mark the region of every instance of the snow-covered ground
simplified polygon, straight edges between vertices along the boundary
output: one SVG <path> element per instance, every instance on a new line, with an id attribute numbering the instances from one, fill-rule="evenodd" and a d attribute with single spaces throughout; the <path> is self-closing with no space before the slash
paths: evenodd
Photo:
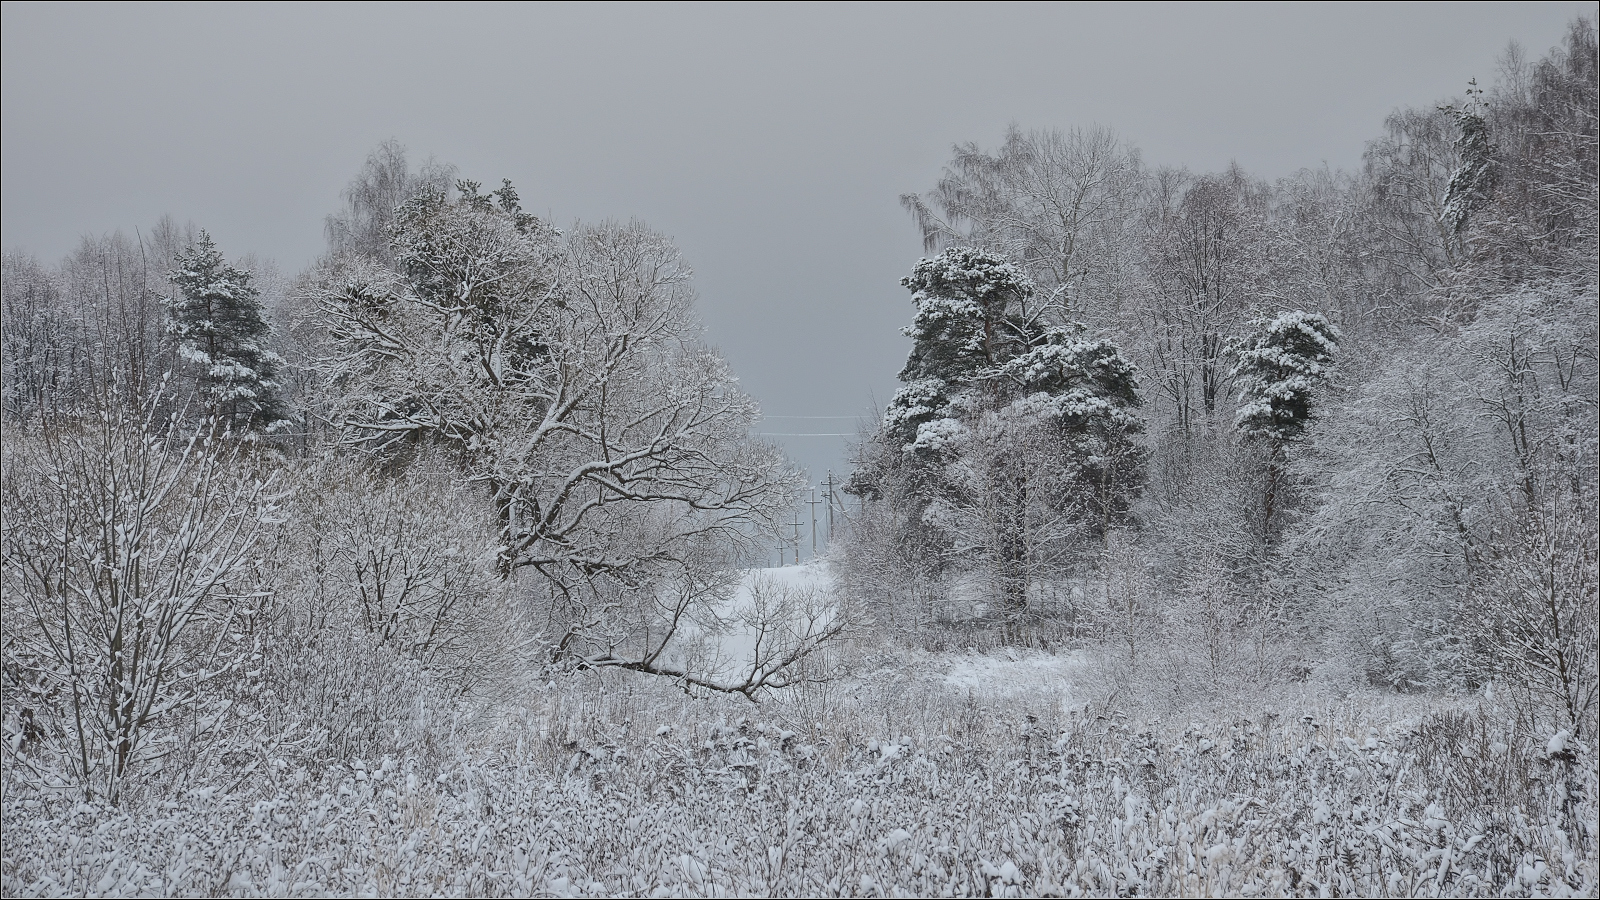
<path id="1" fill-rule="evenodd" d="M 1491 700 L 1456 702 L 1365 694 L 1337 702 L 1308 689 L 1248 704 L 1194 705 L 1189 726 L 1135 726 L 1081 709 L 1101 691 L 1093 654 L 1003 647 L 986 653 L 929 651 L 878 644 L 862 647 L 834 681 L 745 697 L 684 692 L 667 680 L 626 672 L 591 671 L 547 682 L 482 716 L 454 715 L 449 701 L 386 721 L 396 740 L 343 758 L 297 758 L 283 747 L 269 769 L 168 791 L 162 802 L 113 807 L 9 775 L 0 814 L 7 845 L 0 887 L 7 895 L 644 896 L 923 896 L 1480 895 L 1589 895 L 1599 877 L 1593 842 L 1570 824 L 1594 816 L 1595 773 L 1565 739 L 1528 742 Z M 760 662 L 772 630 L 759 622 L 829 615 L 832 581 L 825 565 L 747 570 L 716 618 L 695 624 L 693 640 L 727 678 Z"/>
<path id="2" fill-rule="evenodd" d="M 733 594 L 714 613 L 684 627 L 668 661 L 712 674 L 721 683 L 739 680 L 773 650 L 773 624 L 803 629 L 815 624 L 826 625 L 838 611 L 832 595 L 833 577 L 825 560 L 799 565 L 745 570 Z M 927 653 L 913 650 L 907 670 L 950 690 L 980 698 L 1001 699 L 1020 696 L 1057 697 L 1064 710 L 1082 693 L 1074 690 L 1075 681 L 1081 677 L 1088 658 L 1081 650 L 1062 653 L 1008 647 L 989 652 Z"/>
<path id="3" fill-rule="evenodd" d="M 256 776 L 172 791 L 160 802 L 117 808 L 11 780 L 0 813 L 6 844 L 0 891 L 9 896 L 412 896 L 1592 896 L 1597 874 L 1593 840 L 1574 823 L 1594 820 L 1595 771 L 1561 744 L 1519 741 L 1503 716 L 1474 702 L 1455 707 L 1422 697 L 1282 698 L 1278 716 L 1247 709 L 1193 710 L 1200 723 L 1147 731 L 1074 715 L 1022 694 L 969 699 L 1012 676 L 1035 687 L 1058 676 L 1042 656 L 1011 659 L 1003 651 L 990 657 L 906 657 L 914 671 L 881 669 L 819 707 L 805 697 L 687 696 L 663 680 L 621 672 L 587 672 L 519 698 L 490 722 L 457 722 L 361 759 L 286 762 Z"/>
<path id="4" fill-rule="evenodd" d="M 832 589 L 833 577 L 826 561 L 814 560 L 801 565 L 746 569 L 735 599 L 736 606 L 741 601 L 747 604 L 751 601 L 753 589 L 758 582 L 765 581 L 776 587 L 798 590 L 812 589 L 825 592 Z"/>
<path id="5" fill-rule="evenodd" d="M 938 665 L 942 672 L 942 682 L 952 688 L 995 697 L 1006 697 L 1024 694 L 1054 693 L 1059 696 L 1064 707 L 1072 702 L 1074 681 L 1082 676 L 1088 658 L 1082 650 L 1058 654 L 1022 648 L 1004 648 L 988 654 L 966 653 L 940 655 Z"/>
<path id="6" fill-rule="evenodd" d="M 832 593 L 832 577 L 825 562 L 813 562 L 803 565 L 745 570 L 731 595 L 720 606 L 698 612 L 692 620 L 681 625 L 666 660 L 669 665 L 704 674 L 721 684 L 740 683 L 754 670 L 833 623 L 838 612 Z"/>
<path id="7" fill-rule="evenodd" d="M 770 649 L 773 612 L 782 624 L 805 629 L 813 617 L 824 625 L 838 612 L 832 596 L 833 577 L 825 560 L 800 565 L 745 570 L 737 588 L 714 617 L 688 627 L 673 662 L 679 664 L 686 660 L 716 674 L 718 681 L 741 677 Z M 1074 681 L 1081 676 L 1088 657 L 1080 650 L 1059 654 L 1030 649 L 1006 647 L 992 652 L 918 653 L 909 668 L 950 689 L 984 698 L 1024 696 L 1057 696 L 1064 710 L 1075 699 Z"/>

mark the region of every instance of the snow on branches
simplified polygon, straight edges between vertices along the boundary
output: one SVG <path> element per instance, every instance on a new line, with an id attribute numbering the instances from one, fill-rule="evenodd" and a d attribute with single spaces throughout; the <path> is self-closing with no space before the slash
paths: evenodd
<path id="1" fill-rule="evenodd" d="M 164 300 L 168 311 L 167 331 L 176 345 L 177 355 L 193 369 L 199 395 L 227 427 L 274 429 L 288 421 L 291 414 L 279 396 L 278 370 L 284 365 L 282 358 L 265 345 L 270 329 L 264 319 L 259 291 L 251 282 L 251 274 L 227 263 L 207 232 L 201 231 L 195 244 L 177 256 L 169 278 L 179 292 Z"/>
<path id="2" fill-rule="evenodd" d="M 1241 383 L 1241 402 L 1234 425 L 1248 435 L 1263 437 L 1276 442 L 1291 441 L 1302 433 L 1311 419 L 1313 393 L 1328 380 L 1333 359 L 1338 350 L 1339 332 L 1323 315 L 1297 310 L 1282 313 L 1270 321 L 1259 321 L 1257 331 L 1235 346 L 1236 364 L 1231 375 Z"/>
<path id="3" fill-rule="evenodd" d="M 1084 326 L 1066 319 L 1059 302 L 1038 299 L 1032 280 L 1003 256 L 984 249 L 956 247 L 918 263 L 902 284 L 912 291 L 917 314 L 905 332 L 914 345 L 900 378 L 904 384 L 886 408 L 872 457 L 854 474 L 847 490 L 876 499 L 899 492 L 897 499 L 945 554 L 971 560 L 997 577 L 1008 617 L 1024 611 L 1031 570 L 1060 563 L 1065 548 L 1120 518 L 1138 485 L 1141 456 L 1131 437 L 1141 429 L 1135 368 L 1110 341 L 1086 337 Z"/>
<path id="4" fill-rule="evenodd" d="M 598 664 L 615 665 L 632 638 L 651 629 L 620 624 L 651 619 L 637 609 L 664 583 L 707 581 L 707 572 L 728 565 L 758 526 L 786 508 L 795 477 L 778 450 L 748 437 L 759 411 L 715 352 L 699 344 L 689 270 L 670 241 L 638 224 L 582 226 L 565 235 L 521 211 L 510 185 L 483 196 L 475 183 L 461 182 L 458 197 L 427 191 L 396 210 L 389 260 L 335 258 L 324 266 L 311 289 L 333 344 L 326 368 L 341 397 L 332 413 L 346 443 L 394 466 L 432 447 L 449 454 L 492 504 L 500 531 L 499 566 L 504 575 L 529 569 L 541 576 L 561 614 L 560 654 Z M 682 610 L 666 610 L 668 635 Z"/>

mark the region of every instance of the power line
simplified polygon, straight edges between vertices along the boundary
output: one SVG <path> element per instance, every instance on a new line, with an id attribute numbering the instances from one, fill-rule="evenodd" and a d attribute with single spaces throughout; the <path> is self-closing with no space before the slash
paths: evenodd
<path id="1" fill-rule="evenodd" d="M 846 433 L 790 433 L 768 432 L 753 432 L 758 436 L 825 436 L 836 437 L 840 436 L 851 437 L 859 436 L 856 432 Z"/>

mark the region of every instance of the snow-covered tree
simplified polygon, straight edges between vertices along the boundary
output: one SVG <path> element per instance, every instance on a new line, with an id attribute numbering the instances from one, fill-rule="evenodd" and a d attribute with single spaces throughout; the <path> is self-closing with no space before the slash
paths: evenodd
<path id="1" fill-rule="evenodd" d="M 1338 330 L 1321 314 L 1295 310 L 1282 313 L 1270 321 L 1258 319 L 1256 331 L 1233 347 L 1237 362 L 1232 373 L 1242 391 L 1234 425 L 1247 437 L 1263 443 L 1267 458 L 1262 524 L 1264 539 L 1271 540 L 1273 519 L 1283 475 L 1286 448 L 1303 434 L 1313 415 L 1313 401 L 1318 390 L 1328 381 L 1340 336 Z"/>
<path id="2" fill-rule="evenodd" d="M 1574 731 L 1592 731 L 1597 693 L 1595 668 L 1596 376 L 1596 290 L 1592 272 L 1575 278 L 1535 283 L 1483 300 L 1476 322 L 1452 334 L 1436 336 L 1389 355 L 1351 401 L 1336 408 L 1317 427 L 1318 457 L 1302 461 L 1327 484 L 1324 502 L 1287 548 L 1315 575 L 1307 580 L 1335 604 L 1337 631 L 1350 639 L 1373 680 L 1408 688 L 1475 688 L 1496 677 L 1534 690 Z"/>
<path id="3" fill-rule="evenodd" d="M 1460 258 L 1460 240 L 1445 214 L 1449 182 L 1460 160 L 1452 144 L 1453 130 L 1448 109 L 1431 108 L 1395 110 L 1384 121 L 1384 134 L 1368 143 L 1364 156 L 1364 188 L 1358 196 L 1364 208 L 1362 217 L 1368 228 L 1369 264 L 1391 302 L 1413 302 L 1440 283 L 1440 279 Z"/>
<path id="4" fill-rule="evenodd" d="M 165 217 L 135 239 L 119 233 L 83 239 L 72 253 L 57 266 L 46 267 L 23 253 L 8 252 L 0 262 L 0 392 L 6 415 L 16 418 L 76 413 L 124 402 L 141 402 L 163 388 L 163 375 L 172 369 L 172 349 L 166 335 L 167 311 L 161 299 L 170 288 L 165 268 L 152 268 L 150 260 L 172 260 L 182 248 L 193 242 L 193 235 Z"/>
<path id="5" fill-rule="evenodd" d="M 1481 96 L 1483 91 L 1477 88 L 1475 79 L 1467 92 L 1468 100 L 1460 109 L 1452 109 L 1460 132 L 1456 142 L 1456 149 L 1460 161 L 1448 184 L 1443 215 L 1446 225 L 1458 235 L 1465 229 L 1473 212 L 1490 199 L 1495 179 L 1495 149 L 1491 143 L 1489 125 L 1485 118 Z"/>
<path id="6" fill-rule="evenodd" d="M 1338 331 L 1323 315 L 1297 310 L 1282 313 L 1270 321 L 1258 321 L 1257 330 L 1234 348 L 1237 361 L 1232 374 L 1239 384 L 1241 405 L 1236 413 L 1235 426 L 1245 434 L 1281 444 L 1297 439 L 1312 419 L 1314 395 L 1329 379 L 1340 336 Z"/>
<path id="7" fill-rule="evenodd" d="M 1008 130 L 1002 145 L 991 154 L 972 143 L 957 145 L 950 163 L 935 188 L 926 195 L 904 194 L 900 201 L 915 217 L 927 252 L 954 246 L 981 247 L 1014 259 L 1043 294 L 1070 311 L 1073 318 L 1102 322 L 1115 318 L 1123 282 L 1131 263 L 1129 226 L 1143 176 L 1138 151 L 1106 128 L 1024 131 L 1015 127 Z"/>
<path id="8" fill-rule="evenodd" d="M 0 411 L 11 421 L 23 420 L 36 413 L 67 406 L 85 392 L 80 372 L 70 363 L 85 337 L 62 301 L 60 289 L 49 271 L 38 260 L 14 250 L 0 258 Z"/>
<path id="9" fill-rule="evenodd" d="M 1238 335 L 1264 285 L 1264 240 L 1268 225 L 1269 189 L 1235 166 L 1223 173 L 1196 177 L 1182 171 L 1161 170 L 1152 178 L 1143 217 L 1143 260 L 1138 300 L 1140 360 L 1149 376 L 1151 394 L 1167 407 L 1165 423 L 1187 434 L 1210 429 L 1218 418 L 1225 418 L 1227 399 L 1232 387 L 1226 355 L 1228 341 Z"/>
<path id="10" fill-rule="evenodd" d="M 1083 326 L 1064 320 L 1060 305 L 1037 298 L 1031 280 L 1001 255 L 973 248 L 950 248 L 935 258 L 921 260 L 902 284 L 912 291 L 917 314 L 905 332 L 914 345 L 900 377 L 905 384 L 888 404 L 876 440 L 884 449 L 853 476 L 851 491 L 881 498 L 887 488 L 912 492 L 898 501 L 914 519 L 942 534 L 943 552 L 985 564 L 1010 619 L 1028 609 L 1028 588 L 1041 567 L 1058 569 L 1067 564 L 1069 548 L 1121 521 L 1138 484 L 1141 457 L 1131 438 L 1140 426 L 1134 368 L 1109 341 L 1087 338 Z M 901 469 L 918 473 L 909 480 L 896 474 Z"/>
<path id="11" fill-rule="evenodd" d="M 425 447 L 439 448 L 456 458 L 467 481 L 489 499 L 500 530 L 499 566 L 504 574 L 535 573 L 549 596 L 557 656 L 591 666 L 617 666 L 668 673 L 660 659 L 688 604 L 710 602 L 725 585 L 721 574 L 760 525 L 787 508 L 795 477 L 778 450 L 748 437 L 758 412 L 715 352 L 699 343 L 687 266 L 667 239 L 636 224 L 580 227 L 565 235 L 522 211 L 510 183 L 486 195 L 472 182 L 461 182 L 458 196 L 427 190 L 396 210 L 388 260 L 342 256 L 326 262 L 311 286 L 334 351 L 326 363 L 336 420 L 348 445 L 396 467 Z"/>
<path id="12" fill-rule="evenodd" d="M 455 181 L 455 169 L 429 158 L 418 171 L 411 170 L 405 147 L 395 140 L 386 140 L 370 153 L 361 171 L 343 191 L 344 207 L 339 213 L 326 217 L 325 230 L 330 250 L 336 253 L 382 258 L 388 250 L 390 232 L 398 209 L 409 199 L 427 191 L 448 191 Z"/>
<path id="13" fill-rule="evenodd" d="M 279 397 L 278 371 L 284 361 L 266 345 L 270 328 L 264 319 L 258 290 L 252 285 L 250 273 L 228 264 L 207 232 L 201 231 L 196 243 L 178 255 L 169 277 L 178 292 L 165 300 L 168 311 L 168 330 L 180 357 L 195 378 L 196 392 L 209 411 L 228 427 L 272 430 L 288 420 L 290 413 Z"/>
<path id="14" fill-rule="evenodd" d="M 205 428 L 186 435 L 176 423 L 160 424 L 159 402 L 99 411 L 79 422 L 51 423 L 35 435 L 8 435 L 4 477 L 3 606 L 6 634 L 4 654 L 8 693 L 19 689 L 41 727 L 60 739 L 59 759 L 86 796 L 117 801 L 132 778 L 170 751 L 174 734 L 162 730 L 204 700 L 207 683 L 236 670 L 253 649 L 246 637 L 262 619 L 271 593 L 254 591 L 248 565 L 260 530 L 275 510 L 269 479 L 259 477 L 237 446 L 227 447 Z"/>

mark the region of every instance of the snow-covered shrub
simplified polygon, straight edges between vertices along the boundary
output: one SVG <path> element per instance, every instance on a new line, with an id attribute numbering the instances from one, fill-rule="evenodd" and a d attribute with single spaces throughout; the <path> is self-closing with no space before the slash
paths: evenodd
<path id="1" fill-rule="evenodd" d="M 1589 744 L 1523 739 L 1494 703 L 1446 704 L 1358 695 L 1339 703 L 1292 691 L 1247 705 L 1195 707 L 1205 724 L 1142 724 L 1107 707 L 1068 708 L 1046 695 L 962 695 L 937 682 L 887 670 L 840 693 L 827 716 L 803 731 L 788 723 L 793 707 L 779 697 L 755 706 L 740 698 L 687 699 L 660 680 L 611 671 L 557 682 L 441 756 L 358 757 L 316 772 L 291 764 L 256 774 L 252 793 L 206 785 L 132 812 L 88 804 L 34 789 L 8 790 L 3 816 L 7 843 L 0 885 L 8 894 L 226 893 L 661 896 L 692 894 L 1050 896 L 1328 895 L 1569 896 L 1591 893 L 1600 881 L 1595 845 L 1596 781 Z"/>
<path id="2" fill-rule="evenodd" d="M 265 539 L 261 578 L 275 590 L 274 616 L 257 631 L 250 671 L 228 683 L 215 741 L 194 741 L 197 753 L 179 788 L 218 779 L 245 780 L 249 771 L 294 765 L 313 772 L 356 758 L 374 758 L 447 740 L 456 716 L 508 692 L 536 666 L 527 651 L 538 638 L 507 584 L 495 572 L 493 531 L 476 517 L 476 505 L 452 479 L 419 462 L 403 473 L 382 476 L 335 458 L 307 468 L 294 483 L 285 518 Z"/>
<path id="3" fill-rule="evenodd" d="M 80 418 L 46 421 L 33 430 L 8 429 L 4 446 L 4 700 L 25 720 L 13 737 L 14 754 L 25 738 L 41 772 L 61 773 L 85 796 L 117 802 L 128 785 L 174 750 L 180 724 L 203 713 L 214 683 L 228 679 L 249 663 L 254 630 L 267 618 L 272 593 L 254 582 L 249 564 L 259 531 L 275 512 L 269 481 L 248 454 L 210 423 L 191 433 L 158 420 L 156 401 L 139 407 L 115 406 Z"/>
<path id="4" fill-rule="evenodd" d="M 277 532 L 282 615 L 277 625 L 288 638 L 308 644 L 325 640 L 361 640 L 415 662 L 443 685 L 462 693 L 497 690 L 499 677 L 516 661 L 519 648 L 531 638 L 526 615 L 516 609 L 511 589 L 495 570 L 496 544 L 492 527 L 473 493 L 449 475 L 420 463 L 399 474 L 381 475 L 337 459 L 314 466 L 297 484 L 292 520 Z"/>

